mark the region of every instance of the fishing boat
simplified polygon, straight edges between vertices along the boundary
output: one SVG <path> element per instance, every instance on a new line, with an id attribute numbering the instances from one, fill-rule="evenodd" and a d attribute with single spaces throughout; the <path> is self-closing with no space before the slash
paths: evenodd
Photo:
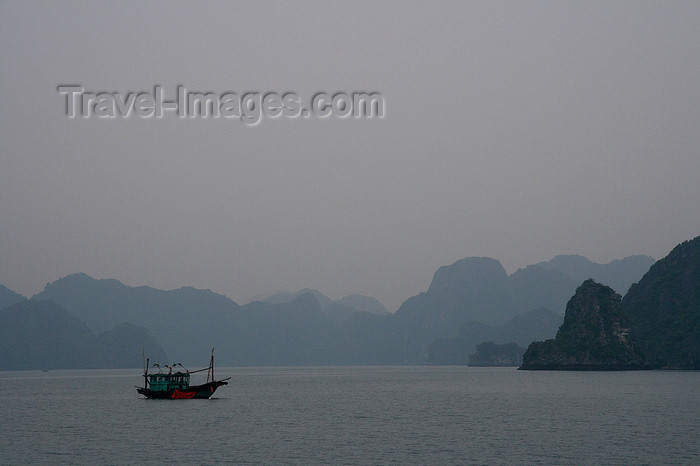
<path id="1" fill-rule="evenodd" d="M 154 364 L 150 369 L 157 367 L 159 372 L 149 372 L 149 360 L 144 364 L 144 387 L 136 387 L 139 394 L 155 399 L 207 399 L 211 397 L 218 387 L 229 384 L 230 377 L 215 381 L 214 374 L 214 350 L 212 350 L 209 367 L 193 371 L 186 370 L 180 363 L 171 366 Z M 205 383 L 200 385 L 190 385 L 190 374 L 207 371 L 207 378 Z M 165 373 L 163 369 L 169 370 Z"/>

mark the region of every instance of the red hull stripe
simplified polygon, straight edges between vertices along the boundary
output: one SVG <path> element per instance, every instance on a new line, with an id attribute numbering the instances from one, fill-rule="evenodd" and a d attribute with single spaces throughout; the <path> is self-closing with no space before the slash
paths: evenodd
<path id="1" fill-rule="evenodd" d="M 196 391 L 181 391 L 177 389 L 173 392 L 172 397 L 172 399 L 188 399 L 192 398 L 196 395 Z"/>

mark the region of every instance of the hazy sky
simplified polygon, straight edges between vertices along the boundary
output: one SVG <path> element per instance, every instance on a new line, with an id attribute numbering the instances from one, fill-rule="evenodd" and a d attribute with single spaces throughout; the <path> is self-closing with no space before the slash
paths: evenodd
<path id="1" fill-rule="evenodd" d="M 700 234 L 700 2 L 365 2 L 60 2 L 5 1 L 0 3 L 0 283 L 28 296 L 41 291 L 46 283 L 75 272 L 167 289 L 188 285 L 220 292 L 243 304 L 259 293 L 313 287 L 336 299 L 355 292 L 377 297 L 393 311 L 405 299 L 426 289 L 436 268 L 470 255 L 498 258 L 509 271 L 562 254 L 580 254 L 601 263 L 633 254 L 666 255 L 675 244 Z M 151 92 L 159 84 L 169 100 L 180 84 L 193 91 L 297 93 L 306 104 L 316 92 L 376 91 L 386 99 L 384 119 L 298 118 L 264 119 L 254 127 L 232 119 L 180 119 L 172 113 L 161 118 L 67 118 L 60 84 L 80 84 L 87 92 Z"/>

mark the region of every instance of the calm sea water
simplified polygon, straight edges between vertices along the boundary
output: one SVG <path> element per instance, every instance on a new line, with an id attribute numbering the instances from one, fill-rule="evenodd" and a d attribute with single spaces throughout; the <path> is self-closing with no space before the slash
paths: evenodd
<path id="1" fill-rule="evenodd" d="M 506 368 L 421 367 L 322 367 L 318 368 L 254 368 L 218 370 L 217 377 L 232 377 L 230 384 L 219 389 L 212 400 L 148 400 L 138 395 L 133 387 L 142 383 L 138 370 L 109 371 L 0 372 L 0 464 L 223 464 L 612 464 L 700 464 L 700 372 L 527 372 Z"/>

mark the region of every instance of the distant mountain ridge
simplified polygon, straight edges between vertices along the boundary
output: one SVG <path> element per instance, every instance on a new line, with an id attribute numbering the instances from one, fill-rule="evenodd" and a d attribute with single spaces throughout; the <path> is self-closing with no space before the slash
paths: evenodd
<path id="1" fill-rule="evenodd" d="M 427 290 L 406 300 L 395 314 L 388 313 L 374 298 L 353 295 L 334 301 L 316 290 L 306 289 L 299 292 L 268 296 L 270 302 L 257 301 L 241 306 L 225 296 L 210 291 L 187 287 L 165 291 L 145 286 L 131 287 L 113 279 L 95 279 L 85 274 L 73 274 L 50 283 L 33 298 L 55 301 L 88 325 L 92 332 L 100 334 L 126 322 L 145 327 L 175 360 L 185 362 L 200 358 L 215 345 L 220 365 L 424 364 L 445 360 L 431 349 L 453 339 L 463 361 L 478 341 L 468 340 L 480 334 L 500 344 L 516 341 L 525 346 L 528 338 L 542 338 L 553 321 L 562 317 L 554 312 L 562 309 L 575 287 L 573 279 L 556 268 L 531 265 L 508 276 L 499 261 L 489 258 L 464 258 L 437 270 Z M 518 335 L 507 329 L 510 321 L 517 322 Z"/>
<path id="2" fill-rule="evenodd" d="M 641 279 L 640 272 L 645 273 L 656 261 L 652 257 L 644 255 L 635 255 L 612 261 L 606 264 L 595 263 L 580 255 L 558 255 L 549 261 L 537 263 L 536 266 L 546 269 L 556 270 L 565 274 L 578 284 L 590 278 L 594 279 L 600 283 L 605 283 L 621 295 L 625 294 L 631 285 Z"/>
<path id="3" fill-rule="evenodd" d="M 445 355 L 440 356 L 433 344 L 437 341 L 456 338 L 464 325 L 477 326 L 482 325 L 499 326 L 520 315 L 537 308 L 544 308 L 560 312 L 576 289 L 576 281 L 560 269 L 574 270 L 561 264 L 572 262 L 582 266 L 575 273 L 608 273 L 611 267 L 625 276 L 617 281 L 620 286 L 629 286 L 628 280 L 641 278 L 648 268 L 646 259 L 623 260 L 614 262 L 614 266 L 595 264 L 580 256 L 560 256 L 553 264 L 533 265 L 520 269 L 509 277 L 498 260 L 482 257 L 474 257 L 462 259 L 448 266 L 440 267 L 435 273 L 428 290 L 405 301 L 395 314 L 400 323 L 404 345 L 402 352 L 407 360 L 416 361 L 443 360 Z M 473 347 L 478 342 L 469 342 L 469 352 Z M 498 343 L 507 343 L 511 340 L 494 340 Z"/>
<path id="4" fill-rule="evenodd" d="M 171 356 L 184 360 L 206 354 L 211 350 L 212 342 L 226 336 L 233 325 L 233 312 L 240 307 L 227 297 L 208 290 L 200 290 L 188 287 L 165 291 L 146 286 L 130 287 L 114 279 L 96 279 L 82 273 L 69 275 L 47 285 L 43 291 L 31 299 L 51 300 L 58 303 L 88 325 L 93 332 L 102 333 L 126 321 L 147 328 Z"/>
<path id="5" fill-rule="evenodd" d="M 154 358 L 165 360 L 166 356 L 162 348 L 153 338 L 145 328 L 125 323 L 95 337 L 85 323 L 54 302 L 32 299 L 19 302 L 0 310 L 0 370 L 28 370 L 103 368 L 133 368 L 143 365 L 138 349 L 143 348 Z"/>
<path id="6" fill-rule="evenodd" d="M 294 293 L 285 292 L 283 291 L 268 295 L 260 295 L 252 301 L 260 301 L 278 304 L 287 303 L 306 293 L 312 294 L 316 299 L 321 307 L 324 311 L 330 308 L 334 305 L 337 305 L 361 312 L 365 312 L 382 315 L 389 314 L 388 309 L 375 298 L 357 294 L 350 295 L 337 300 L 333 300 L 316 289 L 305 288 Z"/>
<path id="7" fill-rule="evenodd" d="M 47 285 L 43 291 L 33 296 L 33 299 L 51 299 L 70 309 L 95 331 L 103 331 L 125 321 L 132 322 L 139 320 L 149 323 L 160 324 L 165 319 L 179 317 L 183 314 L 189 315 L 195 310 L 215 315 L 224 313 L 230 309 L 239 307 L 233 300 L 209 290 L 200 290 L 189 286 L 166 291 L 146 286 L 130 287 L 115 279 L 95 279 L 81 272 L 69 275 Z M 100 303 L 100 312 L 95 312 L 93 305 Z"/>
<path id="8" fill-rule="evenodd" d="M 564 319 L 560 314 L 546 308 L 538 308 L 523 314 L 516 316 L 507 323 L 497 326 L 488 325 L 477 322 L 468 322 L 461 327 L 456 338 L 436 339 L 429 347 L 429 359 L 430 364 L 449 365 L 463 365 L 468 364 L 468 356 L 476 351 L 479 344 L 483 342 L 497 342 L 497 344 L 505 344 L 513 342 L 522 347 L 526 347 L 534 340 L 541 340 L 549 338 L 554 335 Z"/>
<path id="9" fill-rule="evenodd" d="M 1 284 L 0 285 L 0 310 L 4 309 L 4 308 L 21 301 L 25 300 L 26 298 Z"/>

